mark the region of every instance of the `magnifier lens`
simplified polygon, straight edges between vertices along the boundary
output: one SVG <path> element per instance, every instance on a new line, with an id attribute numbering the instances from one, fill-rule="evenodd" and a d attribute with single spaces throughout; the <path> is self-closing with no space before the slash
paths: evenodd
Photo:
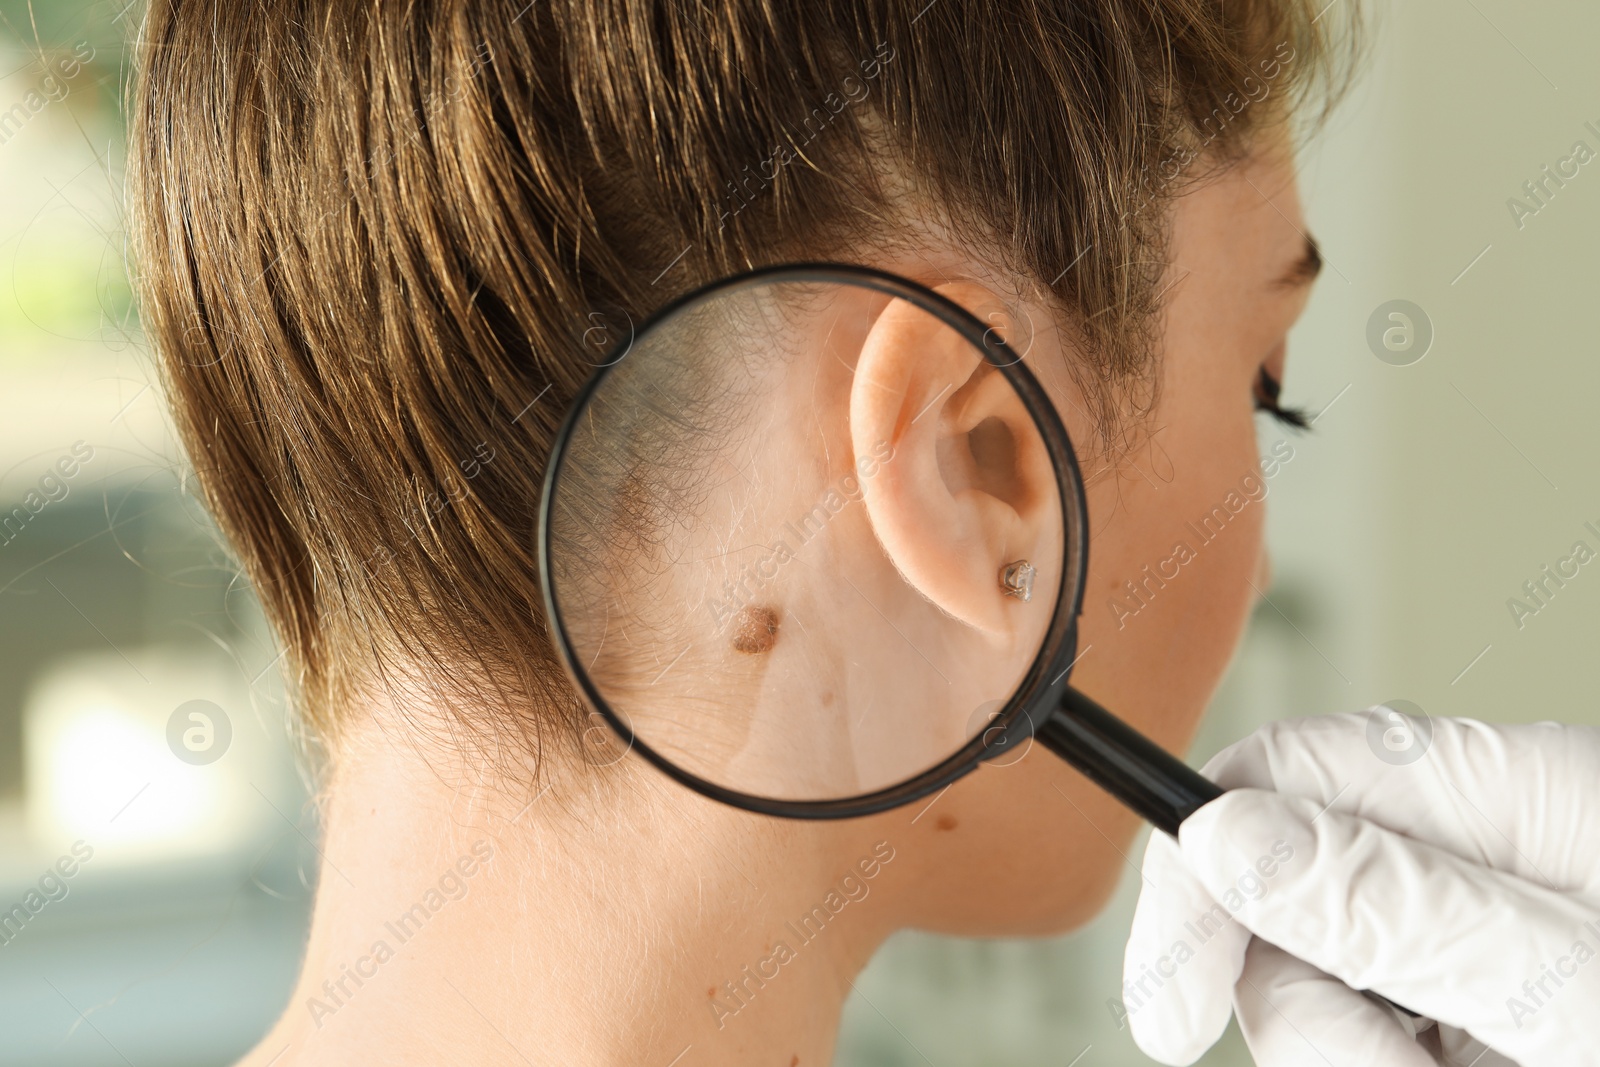
<path id="1" fill-rule="evenodd" d="M 639 745 L 680 770 L 724 790 L 781 801 L 831 801 L 876 793 L 924 775 L 971 745 L 1033 680 L 1068 578 L 1075 581 L 1076 494 L 1063 496 L 1057 462 L 1020 389 L 1015 352 L 918 297 L 859 283 L 778 277 L 714 289 L 646 327 L 601 373 L 573 420 L 546 499 L 547 574 L 570 668 Z"/>

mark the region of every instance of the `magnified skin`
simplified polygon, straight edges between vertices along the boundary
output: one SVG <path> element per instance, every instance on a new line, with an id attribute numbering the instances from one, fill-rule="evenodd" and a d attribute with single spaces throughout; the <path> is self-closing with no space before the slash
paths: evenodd
<path id="1" fill-rule="evenodd" d="M 774 609 L 764 606 L 750 606 L 740 610 L 733 623 L 732 647 L 739 652 L 749 654 L 759 654 L 769 652 L 777 642 L 780 623 L 778 614 Z"/>
<path id="2" fill-rule="evenodd" d="M 1044 649 L 1045 632 L 1070 616 L 1081 586 L 1082 518 L 1075 464 L 1048 397 L 1011 353 L 1000 366 L 991 361 L 985 325 L 961 307 L 982 307 L 991 294 L 973 282 L 948 282 L 940 292 L 864 268 L 784 266 L 736 276 L 707 288 L 641 328 L 626 359 L 596 378 L 557 449 L 541 526 L 551 602 L 566 663 L 599 706 L 626 725 L 639 750 L 718 798 L 735 794 L 757 810 L 798 816 L 793 804 L 856 801 L 942 769 L 988 720 L 973 711 L 1008 702 L 1039 655 L 1049 654 L 1057 674 L 1071 656 L 1060 636 Z M 1015 583 L 1039 576 L 1045 592 L 1035 604 L 1017 598 Z M 646 537 L 634 536 L 640 513 L 663 517 Z M 1064 576 L 1073 584 L 1057 611 Z"/>

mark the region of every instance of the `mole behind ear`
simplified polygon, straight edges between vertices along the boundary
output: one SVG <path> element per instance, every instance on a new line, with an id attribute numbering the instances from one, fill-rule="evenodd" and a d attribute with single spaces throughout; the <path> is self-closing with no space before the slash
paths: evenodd
<path id="1" fill-rule="evenodd" d="M 778 614 L 773 608 L 762 606 L 746 606 L 740 610 L 733 621 L 732 647 L 739 652 L 749 654 L 759 654 L 769 652 L 776 643 L 780 622 Z"/>

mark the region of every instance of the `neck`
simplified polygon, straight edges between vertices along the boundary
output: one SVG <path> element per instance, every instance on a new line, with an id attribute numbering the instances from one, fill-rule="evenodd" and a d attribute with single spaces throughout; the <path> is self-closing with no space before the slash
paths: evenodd
<path id="1" fill-rule="evenodd" d="M 773 1064 L 779 1067 L 830 1062 L 841 1008 L 851 981 L 892 926 L 888 903 L 911 872 L 895 867 L 876 820 L 818 823 L 787 822 L 745 813 L 700 798 L 631 757 L 610 768 L 550 776 L 541 790 L 462 785 L 441 758 L 375 731 L 344 746 L 327 793 L 321 875 L 302 975 L 283 1017 L 243 1065 L 293 1067 L 352 1062 L 434 1062 L 445 1048 L 451 1060 L 487 1064 Z"/>

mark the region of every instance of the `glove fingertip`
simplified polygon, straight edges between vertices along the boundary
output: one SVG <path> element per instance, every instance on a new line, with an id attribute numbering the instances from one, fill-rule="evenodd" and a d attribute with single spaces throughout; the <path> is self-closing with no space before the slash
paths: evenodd
<path id="1" fill-rule="evenodd" d="M 1188 1065 L 1200 1058 L 1222 1035 L 1233 1013 L 1231 990 L 1241 967 L 1250 934 L 1236 924 L 1213 925 L 1214 916 L 1197 906 L 1191 921 L 1168 932 L 1171 938 L 1158 948 L 1146 938 L 1130 941 L 1124 963 L 1123 1012 L 1136 1043 L 1149 1056 L 1167 1065 Z"/>
<path id="2" fill-rule="evenodd" d="M 1249 877 L 1252 869 L 1262 875 L 1277 876 L 1290 857 L 1303 857 L 1307 862 L 1315 853 L 1317 833 L 1312 821 L 1316 814 L 1316 805 L 1308 800 L 1256 789 L 1233 789 L 1194 812 L 1180 827 L 1179 842 L 1185 863 L 1215 898 L 1238 889 L 1239 879 Z"/>
<path id="3" fill-rule="evenodd" d="M 1201 1058 L 1221 1037 L 1232 1014 L 1231 1002 L 1219 1022 L 1212 1020 L 1192 1020 L 1187 1024 L 1172 1019 L 1169 1014 L 1154 1014 L 1141 1022 L 1136 1015 L 1129 1018 L 1130 1030 L 1136 1044 L 1146 1056 L 1170 1067 L 1187 1067 Z"/>

